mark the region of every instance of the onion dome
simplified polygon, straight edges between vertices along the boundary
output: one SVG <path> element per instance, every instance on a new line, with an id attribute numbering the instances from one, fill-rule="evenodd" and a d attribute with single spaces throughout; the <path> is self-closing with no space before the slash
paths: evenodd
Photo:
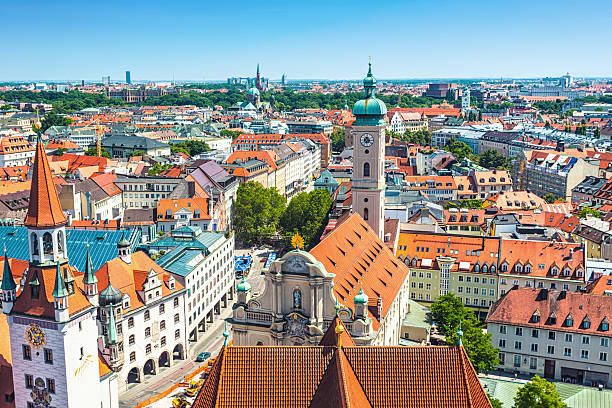
<path id="1" fill-rule="evenodd" d="M 375 98 L 374 94 L 376 81 L 371 72 L 371 62 L 369 65 L 369 70 L 363 82 L 365 91 L 365 99 L 360 100 L 355 103 L 352 113 L 356 116 L 356 120 L 355 124 L 360 125 L 374 125 L 384 124 L 384 116 L 387 112 L 387 108 L 385 103 L 382 100 Z"/>
<path id="2" fill-rule="evenodd" d="M 247 95 L 256 96 L 257 96 L 261 93 L 260 92 L 256 87 L 252 87 L 247 91 Z"/>
<path id="3" fill-rule="evenodd" d="M 100 306 L 104 306 L 115 305 L 121 304 L 123 296 L 121 291 L 113 287 L 109 279 L 109 284 L 105 289 L 100 292 L 99 297 L 99 302 Z"/>
<path id="4" fill-rule="evenodd" d="M 355 304 L 367 304 L 368 300 L 368 296 L 364 293 L 363 289 L 361 286 L 359 293 L 355 296 L 354 301 Z"/>
<path id="5" fill-rule="evenodd" d="M 120 247 L 128 247 L 130 246 L 130 242 L 125 238 L 125 230 L 122 234 L 121 240 L 118 242 L 117 246 Z"/>
<path id="6" fill-rule="evenodd" d="M 251 290 L 251 285 L 247 282 L 246 281 L 244 276 L 243 274 L 241 282 L 237 285 L 237 291 L 240 292 L 247 292 Z"/>

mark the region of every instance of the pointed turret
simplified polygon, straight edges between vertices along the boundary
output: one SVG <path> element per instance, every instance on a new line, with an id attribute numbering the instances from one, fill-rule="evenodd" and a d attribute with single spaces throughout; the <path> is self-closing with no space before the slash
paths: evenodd
<path id="1" fill-rule="evenodd" d="M 62 210 L 56 189 L 53 181 L 51 172 L 44 146 L 40 140 L 37 145 L 33 166 L 31 186 L 28 211 L 24 223 L 25 226 L 32 228 L 45 228 L 54 227 L 67 224 L 67 220 Z"/>
<path id="2" fill-rule="evenodd" d="M 54 298 L 55 320 L 60 322 L 67 321 L 69 317 L 68 304 L 68 299 L 69 293 L 67 289 L 61 269 L 60 263 L 58 261 L 56 272 L 54 289 L 52 294 Z"/>
<path id="3" fill-rule="evenodd" d="M 2 279 L 1 289 L 3 312 L 7 314 L 11 312 L 16 296 L 16 285 L 11 271 L 6 249 L 5 247 L 4 252 L 4 267 Z"/>
<path id="4" fill-rule="evenodd" d="M 85 269 L 83 278 L 84 290 L 87 297 L 91 304 L 97 307 L 97 296 L 98 292 L 97 283 L 98 281 L 92 264 L 89 246 L 89 244 L 87 244 Z"/>
<path id="5" fill-rule="evenodd" d="M 118 252 L 118 256 L 127 264 L 131 264 L 131 248 L 129 240 L 126 239 L 125 235 L 125 231 L 123 231 L 121 239 L 118 243 L 117 246 Z"/>

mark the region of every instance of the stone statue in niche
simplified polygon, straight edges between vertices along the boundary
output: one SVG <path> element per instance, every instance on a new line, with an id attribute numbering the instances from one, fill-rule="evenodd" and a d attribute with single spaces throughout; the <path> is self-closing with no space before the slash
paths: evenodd
<path id="1" fill-rule="evenodd" d="M 299 289 L 295 289 L 293 292 L 293 307 L 296 309 L 300 309 L 302 308 L 301 297 L 301 293 Z"/>

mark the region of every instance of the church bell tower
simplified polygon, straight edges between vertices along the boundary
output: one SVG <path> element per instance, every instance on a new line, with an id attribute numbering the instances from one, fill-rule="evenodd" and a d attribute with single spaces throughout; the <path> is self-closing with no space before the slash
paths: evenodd
<path id="1" fill-rule="evenodd" d="M 371 62 L 367 75 L 364 80 L 365 98 L 355 103 L 353 110 L 356 120 L 352 126 L 353 154 L 352 195 L 353 195 L 352 210 L 360 215 L 378 235 L 380 239 L 384 241 L 384 199 L 385 181 L 384 172 L 385 150 L 385 131 L 386 123 L 383 118 L 387 112 L 386 104 L 374 96 L 376 80 L 371 73 Z"/>

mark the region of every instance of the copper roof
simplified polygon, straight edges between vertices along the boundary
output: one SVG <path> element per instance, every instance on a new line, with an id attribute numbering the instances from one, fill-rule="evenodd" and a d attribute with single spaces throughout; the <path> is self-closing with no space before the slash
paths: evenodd
<path id="1" fill-rule="evenodd" d="M 62 209 L 53 180 L 52 175 L 43 144 L 39 142 L 36 149 L 36 154 L 33 166 L 33 172 L 30 195 L 28 212 L 24 222 L 25 226 L 37 228 L 41 228 L 58 226 L 66 223 L 67 221 Z"/>

